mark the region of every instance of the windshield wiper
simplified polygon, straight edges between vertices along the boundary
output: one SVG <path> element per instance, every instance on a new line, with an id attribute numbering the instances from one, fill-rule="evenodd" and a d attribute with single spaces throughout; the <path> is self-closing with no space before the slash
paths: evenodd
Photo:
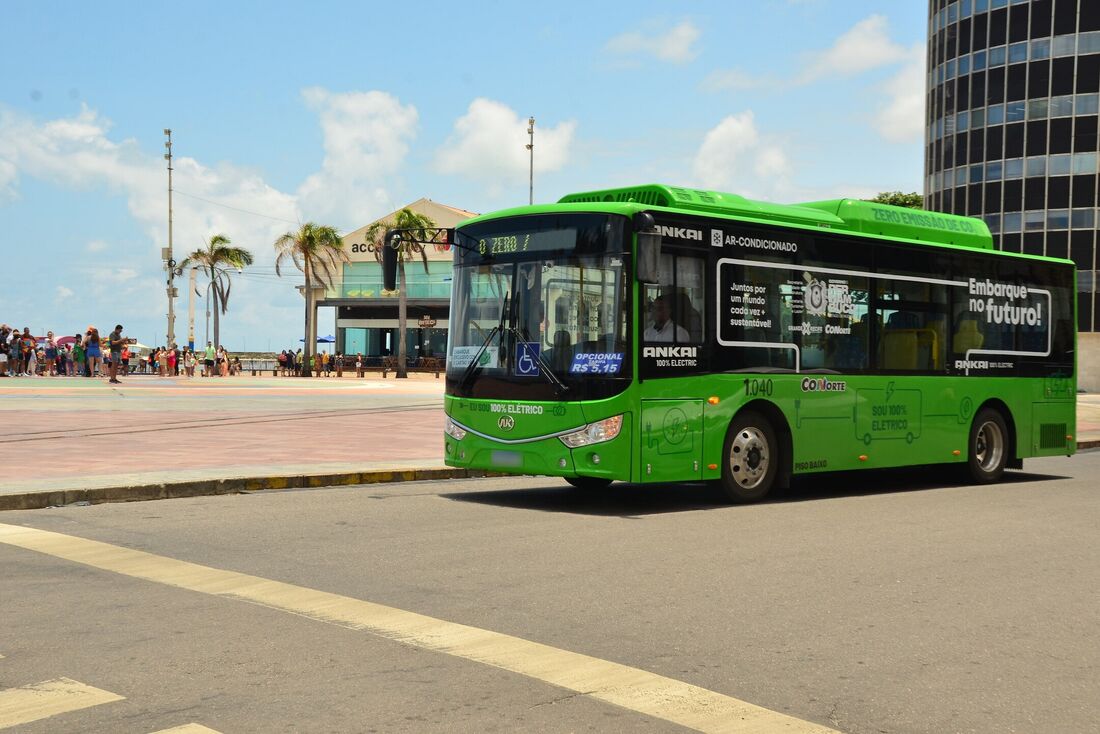
<path id="1" fill-rule="evenodd" d="M 472 360 L 461 377 L 459 384 L 459 388 L 465 388 L 468 382 L 480 367 L 479 362 L 480 358 L 488 347 L 492 340 L 494 335 L 503 333 L 508 311 L 508 301 L 510 293 L 506 293 L 502 305 L 501 314 L 498 323 L 490 331 L 484 342 L 475 354 Z"/>

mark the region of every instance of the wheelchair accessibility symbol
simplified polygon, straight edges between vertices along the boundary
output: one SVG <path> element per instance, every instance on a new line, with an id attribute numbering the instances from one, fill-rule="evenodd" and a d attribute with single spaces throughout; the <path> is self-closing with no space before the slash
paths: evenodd
<path id="1" fill-rule="evenodd" d="M 534 377 L 540 375 L 539 358 L 540 343 L 536 342 L 516 342 L 516 348 L 514 366 L 514 374 L 518 376 L 530 376 Z"/>

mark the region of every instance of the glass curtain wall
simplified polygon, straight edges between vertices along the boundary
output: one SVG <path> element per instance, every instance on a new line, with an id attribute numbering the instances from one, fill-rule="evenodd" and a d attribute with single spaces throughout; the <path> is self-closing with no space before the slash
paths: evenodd
<path id="1" fill-rule="evenodd" d="M 1077 290 L 1080 331 L 1100 331 L 1100 306 L 1095 293 L 1097 262 L 1097 224 L 1100 219 L 1098 116 L 1100 112 L 1100 1 L 1086 0 L 930 0 L 925 155 L 925 205 L 928 209 L 984 218 L 1002 250 L 1074 259 L 1079 271 Z"/>

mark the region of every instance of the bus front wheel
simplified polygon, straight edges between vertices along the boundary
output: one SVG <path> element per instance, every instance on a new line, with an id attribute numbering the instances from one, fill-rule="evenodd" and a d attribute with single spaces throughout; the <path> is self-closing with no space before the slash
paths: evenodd
<path id="1" fill-rule="evenodd" d="M 989 408 L 980 411 L 973 421 L 969 435 L 968 452 L 968 473 L 971 480 L 979 485 L 998 481 L 1003 474 L 1008 460 L 1008 431 L 1003 417 L 999 411 Z"/>
<path id="2" fill-rule="evenodd" d="M 751 502 L 759 500 L 768 494 L 775 481 L 780 461 L 779 448 L 774 428 L 766 417 L 754 411 L 745 411 L 737 416 L 731 424 L 725 441 L 721 485 L 728 498 L 735 502 Z"/>

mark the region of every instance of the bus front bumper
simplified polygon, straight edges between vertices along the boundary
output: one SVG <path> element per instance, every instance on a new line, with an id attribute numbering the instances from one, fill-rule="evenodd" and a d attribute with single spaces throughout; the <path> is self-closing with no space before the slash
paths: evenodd
<path id="1" fill-rule="evenodd" d="M 507 443 L 467 431 L 461 440 L 444 433 L 444 457 L 446 465 L 459 468 L 478 469 L 511 474 L 574 477 L 582 476 L 624 481 L 631 480 L 631 437 L 630 414 L 623 415 L 623 425 L 614 439 L 570 449 L 557 436 L 516 443 Z"/>

